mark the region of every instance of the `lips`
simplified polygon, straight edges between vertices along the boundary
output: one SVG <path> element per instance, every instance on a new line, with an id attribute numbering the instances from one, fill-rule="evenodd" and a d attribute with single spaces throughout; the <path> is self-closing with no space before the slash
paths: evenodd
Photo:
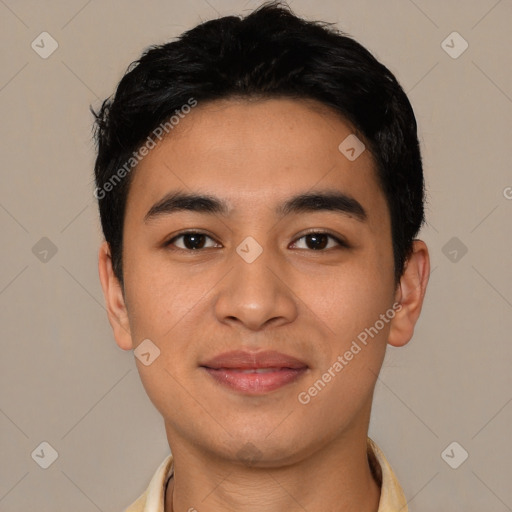
<path id="1" fill-rule="evenodd" d="M 274 351 L 250 352 L 238 350 L 221 354 L 200 365 L 214 369 L 239 369 L 243 370 L 248 369 L 285 368 L 297 369 L 307 367 L 307 364 L 294 357 Z"/>
<path id="2" fill-rule="evenodd" d="M 294 357 L 274 351 L 255 352 L 239 351 L 234 351 L 221 354 L 205 362 L 200 365 L 217 383 L 236 391 L 248 394 L 263 394 L 275 390 L 293 382 L 303 375 L 308 369 L 308 365 Z"/>

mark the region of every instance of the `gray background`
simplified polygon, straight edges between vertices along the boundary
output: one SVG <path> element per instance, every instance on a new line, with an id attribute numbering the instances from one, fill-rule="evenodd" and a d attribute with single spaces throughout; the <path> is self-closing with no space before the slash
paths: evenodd
<path id="1" fill-rule="evenodd" d="M 0 223 L 2 235 L 0 278 L 1 351 L 0 364 L 0 511 L 119 511 L 137 498 L 169 450 L 161 417 L 144 393 L 132 353 L 117 348 L 108 323 L 97 271 L 97 249 L 102 239 L 93 188 L 94 147 L 91 137 L 92 117 L 87 108 L 111 94 L 128 65 L 150 44 L 164 42 L 203 20 L 232 13 L 245 14 L 260 1 L 212 0 L 131 2 L 0 0 L 2 63 L 0 70 L 1 156 Z M 377 386 L 370 434 L 384 451 L 400 479 L 412 511 L 512 511 L 511 461 L 512 375 L 512 286 L 511 253 L 512 183 L 510 142 L 512 113 L 512 2 L 508 0 L 453 1 L 389 0 L 378 2 L 354 0 L 309 2 L 296 0 L 289 3 L 297 15 L 333 22 L 360 41 L 393 71 L 411 99 L 419 125 L 429 197 L 428 224 L 420 234 L 430 248 L 432 272 L 423 311 L 412 342 L 402 349 L 390 347 Z M 469 459 L 453 470 L 440 455 L 455 440 L 469 453 Z M 470 44 L 458 58 L 451 58 L 441 43 L 455 30 Z M 45 60 L 30 45 L 45 30 L 60 46 Z M 47 470 L 35 462 L 45 440 L 59 455 Z M 461 448 L 448 452 L 453 463 L 461 460 Z M 459 51 L 461 41 L 451 38 L 445 43 Z"/>

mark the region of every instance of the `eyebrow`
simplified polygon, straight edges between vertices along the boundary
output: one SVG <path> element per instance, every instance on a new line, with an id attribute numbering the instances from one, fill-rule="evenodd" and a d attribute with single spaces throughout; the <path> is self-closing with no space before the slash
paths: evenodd
<path id="1" fill-rule="evenodd" d="M 291 214 L 310 213 L 321 211 L 332 211 L 341 213 L 345 216 L 352 217 L 361 222 L 365 222 L 368 216 L 366 211 L 356 199 L 342 192 L 329 190 L 310 193 L 304 193 L 294 196 L 277 206 L 275 212 L 278 217 L 283 217 Z M 231 211 L 227 202 L 220 198 L 207 194 L 201 194 L 173 191 L 167 194 L 150 208 L 143 220 L 147 223 L 157 218 L 181 211 L 188 211 L 206 214 L 228 216 Z"/>

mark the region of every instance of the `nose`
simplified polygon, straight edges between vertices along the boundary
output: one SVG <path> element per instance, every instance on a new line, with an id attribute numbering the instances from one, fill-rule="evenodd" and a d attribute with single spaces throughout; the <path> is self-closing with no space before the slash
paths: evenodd
<path id="1" fill-rule="evenodd" d="M 215 313 L 219 321 L 223 323 L 239 323 L 249 330 L 256 331 L 263 329 L 270 325 L 276 327 L 294 321 L 297 315 L 297 304 L 299 299 L 293 292 L 293 284 L 290 269 L 286 267 L 286 262 L 278 257 L 277 250 L 262 247 L 258 244 L 255 249 L 254 244 L 238 246 L 239 251 L 233 251 L 231 258 L 232 269 L 225 278 L 221 281 L 215 306 Z M 252 251 L 260 247 L 264 250 L 253 260 L 250 256 Z"/>

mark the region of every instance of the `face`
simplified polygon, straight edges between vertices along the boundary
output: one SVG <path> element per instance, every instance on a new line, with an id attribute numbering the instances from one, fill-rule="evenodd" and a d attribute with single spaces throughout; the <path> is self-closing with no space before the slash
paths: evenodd
<path id="1" fill-rule="evenodd" d="M 147 338 L 161 353 L 148 367 L 135 359 L 148 396 L 164 418 L 171 450 L 196 450 L 235 461 L 248 452 L 254 463 L 270 466 L 295 461 L 357 430 L 366 431 L 373 391 L 394 321 L 396 294 L 389 210 L 376 178 L 372 156 L 366 149 L 354 160 L 337 148 L 355 129 L 314 101 L 274 99 L 258 101 L 218 101 L 197 106 L 137 166 L 127 200 L 124 230 L 123 262 L 127 327 L 115 336 L 122 349 L 135 348 Z M 225 204 L 225 211 L 202 202 L 172 203 L 172 193 L 203 195 Z M 291 199 L 306 194 L 331 194 L 331 200 L 302 201 L 302 209 Z"/>

